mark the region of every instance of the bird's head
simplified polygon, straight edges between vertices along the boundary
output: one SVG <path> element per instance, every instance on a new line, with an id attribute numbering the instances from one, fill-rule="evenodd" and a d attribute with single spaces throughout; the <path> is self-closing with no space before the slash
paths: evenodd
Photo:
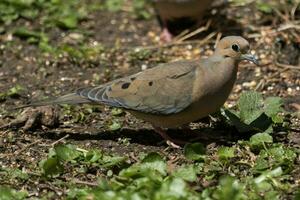
<path id="1" fill-rule="evenodd" d="M 237 36 L 228 36 L 223 38 L 222 38 L 217 45 L 216 49 L 216 53 L 221 54 L 224 58 L 229 57 L 234 59 L 237 61 L 247 60 L 254 63 L 254 64 L 259 65 L 259 63 L 255 56 L 251 54 L 248 54 L 250 47 L 249 42 L 245 39 L 243 37 Z"/>

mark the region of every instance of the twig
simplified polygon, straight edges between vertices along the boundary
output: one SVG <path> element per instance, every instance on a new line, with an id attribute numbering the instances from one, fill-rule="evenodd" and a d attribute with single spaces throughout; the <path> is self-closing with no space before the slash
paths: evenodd
<path id="1" fill-rule="evenodd" d="M 282 69 L 278 71 L 277 71 L 270 76 L 266 78 L 268 79 L 266 80 L 270 80 L 272 79 L 276 76 L 279 75 L 284 72 L 289 70 L 289 68 L 284 68 Z M 254 90 L 257 91 L 258 91 L 258 90 L 260 87 L 263 88 L 265 83 L 269 82 L 264 79 L 262 79 L 257 85 Z M 265 64 L 262 66 L 267 65 L 271 64 L 272 63 L 268 63 L 266 64 Z"/>
<path id="2" fill-rule="evenodd" d="M 190 38 L 199 33 L 207 30 L 211 24 L 211 20 L 209 20 L 205 26 L 199 28 L 194 31 L 180 37 L 174 41 L 171 42 L 166 44 L 160 45 L 141 46 L 133 47 L 133 49 L 141 49 L 148 50 L 162 48 L 167 48 L 173 46 L 177 46 L 181 45 L 192 44 L 197 43 L 204 44 L 216 34 L 215 32 L 210 33 L 207 37 L 202 40 L 200 40 L 184 41 Z M 126 47 L 122 49 L 128 49 L 128 47 Z"/>
<path id="3" fill-rule="evenodd" d="M 166 48 L 174 46 L 184 45 L 191 44 L 198 44 L 202 45 L 204 44 L 216 35 L 216 34 L 217 33 L 213 32 L 211 33 L 203 39 L 202 40 L 198 40 L 184 41 L 175 43 L 173 42 L 166 44 L 162 45 L 158 45 L 146 46 L 134 47 L 137 49 L 142 49 L 149 50 L 161 48 Z"/>
<path id="4" fill-rule="evenodd" d="M 291 103 L 290 106 L 291 106 L 297 110 L 300 111 L 300 104 L 296 103 Z"/>
<path id="5" fill-rule="evenodd" d="M 56 144 L 69 137 L 71 135 L 67 134 L 66 135 L 56 141 L 51 144 L 51 146 L 55 146 Z"/>
<path id="6" fill-rule="evenodd" d="M 71 181 L 75 182 L 73 183 L 84 185 L 96 187 L 100 185 L 99 184 L 95 182 L 91 182 L 83 181 L 76 179 L 75 179 Z"/>
<path id="7" fill-rule="evenodd" d="M 298 1 L 291 10 L 291 19 L 294 20 L 295 20 L 295 14 L 300 3 Z"/>
<path id="8" fill-rule="evenodd" d="M 222 36 L 222 33 L 219 32 L 217 35 L 214 48 L 216 48 L 216 47 Z"/>
<path id="9" fill-rule="evenodd" d="M 38 140 L 36 141 L 31 143 L 27 145 L 18 151 L 17 151 L 13 154 L 19 154 L 26 150 L 28 148 L 40 142 L 42 140 Z"/>
<path id="10" fill-rule="evenodd" d="M 291 65 L 279 63 L 277 60 L 275 63 L 275 65 L 282 68 L 293 69 L 300 70 L 300 66 Z"/>
<path id="11" fill-rule="evenodd" d="M 274 7 L 272 7 L 272 8 L 279 17 L 286 22 L 290 22 L 290 21 L 287 16 L 281 13 L 280 10 Z"/>
<path id="12" fill-rule="evenodd" d="M 300 129 L 288 128 L 288 130 L 293 131 L 299 133 L 300 133 Z"/>
<path id="13" fill-rule="evenodd" d="M 180 37 L 176 40 L 173 42 L 176 43 L 181 42 L 190 38 L 196 35 L 197 34 L 207 30 L 210 26 L 212 21 L 210 20 L 209 20 L 204 27 L 201 27 L 187 34 L 182 36 L 183 37 Z"/>
<path id="14" fill-rule="evenodd" d="M 250 4 L 251 4 L 257 0 L 250 0 L 248 1 L 242 1 L 240 2 L 238 1 L 233 4 L 232 3 L 232 7 L 244 7 Z"/>
<path id="15" fill-rule="evenodd" d="M 176 41 L 185 35 L 189 33 L 189 30 L 187 29 L 183 31 L 178 35 L 173 38 L 173 41 Z"/>
<path id="16" fill-rule="evenodd" d="M 295 29 L 299 30 L 300 29 L 300 25 L 292 23 L 287 23 L 283 25 L 278 28 L 277 31 L 282 31 L 290 29 Z"/>
<path id="17" fill-rule="evenodd" d="M 0 158 L 3 158 L 8 156 L 12 156 L 20 154 L 30 147 L 40 142 L 42 140 L 37 140 L 27 145 L 19 150 L 18 150 L 13 153 L 4 154 L 0 154 Z"/>

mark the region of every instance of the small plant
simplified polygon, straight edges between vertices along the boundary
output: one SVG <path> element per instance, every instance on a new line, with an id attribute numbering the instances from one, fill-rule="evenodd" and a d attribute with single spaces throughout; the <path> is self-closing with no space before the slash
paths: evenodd
<path id="1" fill-rule="evenodd" d="M 13 87 L 8 90 L 8 91 L 0 93 L 0 101 L 4 101 L 5 100 L 9 97 L 17 97 L 21 94 L 20 93 L 25 89 L 19 85 L 17 85 Z"/>
<path id="2" fill-rule="evenodd" d="M 98 150 L 93 150 L 89 151 L 76 147 L 72 145 L 58 145 L 49 150 L 48 158 L 40 161 L 40 166 L 42 173 L 45 177 L 52 177 L 57 176 L 64 172 L 66 163 L 77 165 L 75 164 L 87 165 L 87 166 L 91 165 L 100 167 L 106 169 L 116 166 L 121 165 L 126 161 L 126 157 L 121 156 L 107 155 Z"/>
<path id="3" fill-rule="evenodd" d="M 283 116 L 280 114 L 283 112 L 282 105 L 283 103 L 280 97 L 269 97 L 264 100 L 260 93 L 254 92 L 246 92 L 242 94 L 237 104 L 237 110 L 229 109 L 223 109 L 222 113 L 230 124 L 236 127 L 239 132 L 261 132 L 272 133 L 273 127 L 277 124 L 283 124 Z"/>
<path id="4" fill-rule="evenodd" d="M 28 198 L 28 193 L 25 191 L 17 191 L 9 187 L 3 186 L 0 185 L 0 199 L 5 200 L 13 199 L 17 200 L 21 200 L 26 198 L 27 196 Z"/>

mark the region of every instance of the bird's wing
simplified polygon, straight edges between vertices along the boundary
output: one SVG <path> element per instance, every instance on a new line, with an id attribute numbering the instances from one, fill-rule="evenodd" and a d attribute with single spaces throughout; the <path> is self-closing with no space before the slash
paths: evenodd
<path id="1" fill-rule="evenodd" d="M 165 115 L 177 113 L 185 109 L 190 105 L 192 100 L 193 82 L 195 79 L 195 73 L 198 63 L 195 61 L 181 61 L 172 63 L 163 64 L 151 69 L 146 70 L 128 77 L 122 78 L 97 87 L 78 89 L 77 94 L 84 98 L 87 98 L 92 101 L 99 102 L 116 107 L 120 107 L 131 110 L 154 114 L 160 114 Z"/>

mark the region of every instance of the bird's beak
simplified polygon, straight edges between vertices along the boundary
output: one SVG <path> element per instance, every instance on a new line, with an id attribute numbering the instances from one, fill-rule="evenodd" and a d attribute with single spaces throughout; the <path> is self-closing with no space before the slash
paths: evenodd
<path id="1" fill-rule="evenodd" d="M 248 54 L 242 54 L 241 57 L 242 60 L 247 60 L 254 63 L 254 64 L 259 65 L 259 61 L 256 59 L 254 55 Z"/>

